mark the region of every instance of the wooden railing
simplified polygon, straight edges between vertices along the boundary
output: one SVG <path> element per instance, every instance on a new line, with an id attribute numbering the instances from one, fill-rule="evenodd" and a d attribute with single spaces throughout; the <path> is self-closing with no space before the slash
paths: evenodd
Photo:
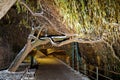
<path id="1" fill-rule="evenodd" d="M 115 75 L 120 76 L 120 73 L 118 72 L 107 70 L 101 68 L 96 66 L 87 64 L 83 64 L 84 66 L 83 67 L 79 69 L 79 73 L 80 72 L 86 75 L 92 79 L 93 80 L 99 80 L 100 77 L 104 79 L 105 80 L 116 80 L 111 78 L 113 77 L 105 75 L 99 72 L 100 71 L 106 72 L 110 74 L 111 73 Z M 91 70 L 86 67 L 89 66 L 93 66 L 95 70 Z M 94 76 L 90 75 L 90 73 L 95 75 Z M 88 74 L 88 72 L 89 72 L 89 73 Z"/>

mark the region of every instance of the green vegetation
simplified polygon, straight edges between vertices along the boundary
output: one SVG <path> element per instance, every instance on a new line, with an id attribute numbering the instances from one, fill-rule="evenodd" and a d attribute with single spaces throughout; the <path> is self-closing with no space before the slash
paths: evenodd
<path id="1" fill-rule="evenodd" d="M 80 38 L 83 37 L 91 39 L 92 38 L 97 39 L 102 37 L 104 32 L 108 34 L 112 36 L 111 37 L 115 36 L 115 38 L 119 28 L 118 27 L 120 23 L 120 18 L 119 14 L 120 16 L 119 10 L 120 12 L 120 4 L 119 0 L 54 0 L 55 2 L 55 6 L 56 4 L 58 8 L 59 8 L 61 16 L 63 16 L 63 23 L 66 24 L 68 28 L 73 29 L 74 29 L 75 33 L 79 34 Z"/>

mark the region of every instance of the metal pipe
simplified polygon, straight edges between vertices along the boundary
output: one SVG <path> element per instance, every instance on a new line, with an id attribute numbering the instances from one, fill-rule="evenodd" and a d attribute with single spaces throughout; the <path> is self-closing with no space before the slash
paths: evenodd
<path id="1" fill-rule="evenodd" d="M 96 80 L 100 79 L 99 78 L 98 67 L 96 67 Z"/>
<path id="2" fill-rule="evenodd" d="M 77 69 L 79 72 L 79 60 L 80 62 L 79 58 L 79 54 L 77 42 L 75 42 L 75 50 L 77 62 Z"/>
<path id="3" fill-rule="evenodd" d="M 74 43 L 72 43 L 72 67 L 74 70 L 74 55 L 75 57 L 74 50 Z"/>

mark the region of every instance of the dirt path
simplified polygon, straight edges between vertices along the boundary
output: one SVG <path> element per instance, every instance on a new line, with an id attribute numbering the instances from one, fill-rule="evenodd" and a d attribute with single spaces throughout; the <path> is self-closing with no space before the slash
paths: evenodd
<path id="1" fill-rule="evenodd" d="M 63 63 L 57 59 L 53 57 L 44 57 L 39 59 L 40 65 L 37 71 L 36 72 L 35 76 L 36 80 L 89 80 L 87 79 L 83 79 L 82 75 L 80 74 L 78 74 L 71 69 L 71 68 L 67 66 Z"/>

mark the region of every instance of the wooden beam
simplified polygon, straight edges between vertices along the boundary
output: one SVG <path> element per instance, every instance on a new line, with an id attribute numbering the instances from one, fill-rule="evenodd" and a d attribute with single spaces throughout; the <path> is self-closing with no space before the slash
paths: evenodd
<path id="1" fill-rule="evenodd" d="M 2 19 L 2 18 L 8 11 L 15 3 L 17 0 L 0 0 L 0 19 Z"/>

